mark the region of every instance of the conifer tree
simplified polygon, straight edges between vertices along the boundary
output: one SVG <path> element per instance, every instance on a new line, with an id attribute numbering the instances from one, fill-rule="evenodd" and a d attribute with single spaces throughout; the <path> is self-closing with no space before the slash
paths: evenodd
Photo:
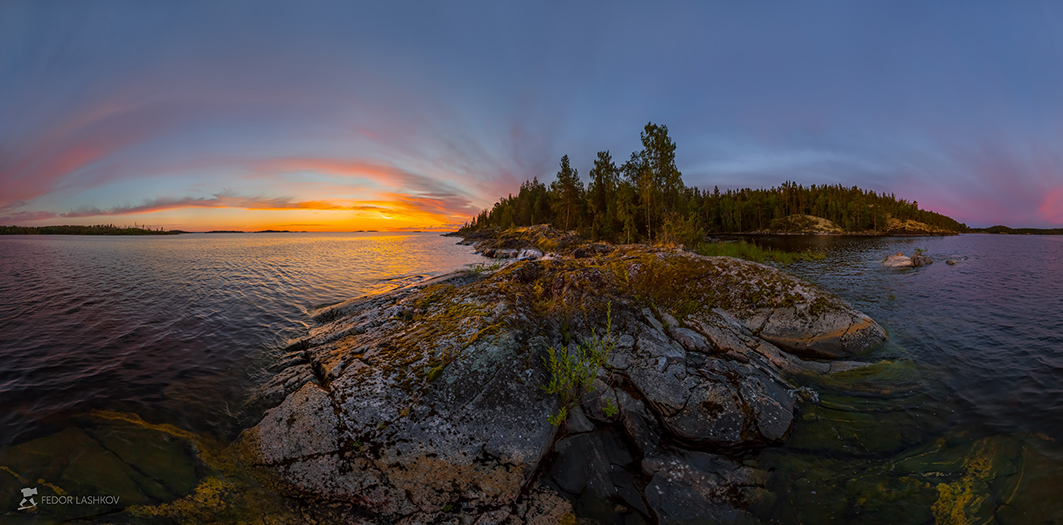
<path id="1" fill-rule="evenodd" d="M 564 155 L 561 160 L 557 178 L 551 185 L 551 191 L 555 196 L 554 207 L 555 219 L 566 232 L 576 224 L 581 215 L 580 205 L 583 199 L 583 187 L 578 175 L 578 171 L 571 168 L 568 156 Z"/>

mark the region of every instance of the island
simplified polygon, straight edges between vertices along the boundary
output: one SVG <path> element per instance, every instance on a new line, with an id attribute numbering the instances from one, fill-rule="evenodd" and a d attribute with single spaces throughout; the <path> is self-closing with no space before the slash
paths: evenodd
<path id="1" fill-rule="evenodd" d="M 172 235 L 188 233 L 182 230 L 175 230 L 151 229 L 144 227 L 117 227 L 112 224 L 106 225 L 93 225 L 89 226 L 79 225 L 66 225 L 33 227 L 15 226 L 0 226 L 0 235 Z"/>
<path id="2" fill-rule="evenodd" d="M 970 228 L 967 233 L 999 234 L 1034 235 L 1063 235 L 1063 228 L 1053 228 L 1049 229 L 1035 228 L 1012 228 L 1001 225 L 998 225 L 986 228 Z"/>
<path id="3" fill-rule="evenodd" d="M 575 234 L 540 225 L 470 234 L 464 242 L 511 257 L 497 264 L 433 278 L 383 294 L 355 298 L 313 313 L 318 326 L 286 350 L 274 377 L 257 390 L 251 401 L 269 409 L 234 445 L 275 489 L 307 501 L 329 502 L 336 517 L 432 523 L 463 515 L 476 515 L 486 523 L 574 523 L 572 497 L 607 503 L 634 517 L 670 524 L 706 519 L 738 523 L 750 517 L 743 508 L 764 495 L 766 473 L 744 461 L 762 448 L 786 441 L 803 397 L 790 378 L 802 374 L 829 374 L 865 366 L 859 355 L 887 339 L 882 327 L 835 296 L 773 267 L 728 257 L 705 257 L 674 247 L 644 245 L 619 246 L 589 241 Z"/>
<path id="4" fill-rule="evenodd" d="M 887 340 L 885 329 L 838 297 L 777 268 L 787 263 L 781 255 L 757 253 L 774 267 L 725 255 L 753 253 L 704 242 L 708 233 L 955 234 L 967 226 L 889 195 L 836 186 L 806 188 L 792 183 L 768 190 L 703 191 L 683 185 L 666 127 L 648 123 L 642 134 L 643 149 L 618 168 L 607 151 L 599 153 L 585 188 L 566 155 L 550 188 L 533 178 L 453 233 L 493 262 L 314 311 L 317 326 L 283 353 L 272 376 L 247 401 L 264 417 L 242 433 L 232 448 L 271 488 L 306 503 L 314 520 L 442 524 L 470 515 L 480 523 L 576 524 L 575 512 L 633 523 L 743 523 L 755 520 L 747 509 L 771 496 L 755 460 L 760 450 L 787 442 L 803 403 L 816 397 L 798 378 L 856 371 L 873 364 L 860 358 Z"/>

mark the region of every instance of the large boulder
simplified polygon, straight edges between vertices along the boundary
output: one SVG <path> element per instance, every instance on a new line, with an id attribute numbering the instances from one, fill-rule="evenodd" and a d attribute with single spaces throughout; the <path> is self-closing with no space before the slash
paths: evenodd
<path id="1" fill-rule="evenodd" d="M 895 254 L 887 256 L 882 262 L 884 266 L 894 268 L 913 267 L 913 262 L 911 258 L 903 255 L 899 252 Z"/>
<path id="2" fill-rule="evenodd" d="M 582 501 L 612 502 L 644 518 L 744 520 L 736 505 L 735 463 L 697 455 L 739 453 L 788 439 L 797 406 L 786 373 L 830 373 L 831 365 L 793 355 L 850 356 L 885 339 L 882 328 L 835 297 L 774 268 L 723 257 L 703 257 L 680 251 L 626 248 L 601 256 L 596 249 L 569 259 L 516 261 L 497 270 L 458 273 L 337 305 L 314 315 L 322 324 L 289 350 L 285 369 L 263 387 L 256 402 L 275 405 L 239 441 L 247 459 L 274 475 L 282 487 L 298 497 L 335 502 L 391 521 L 437 522 L 458 508 L 491 521 L 532 522 L 568 512 L 548 490 L 532 486 L 535 479 L 550 479 L 554 489 Z M 607 333 L 611 352 L 582 403 L 568 406 L 572 415 L 562 427 L 547 421 L 560 410 L 559 398 L 542 390 L 550 375 L 542 360 L 552 346 L 561 357 Z M 690 514 L 669 502 L 687 499 L 705 502 L 708 514 Z M 682 462 L 681 476 L 667 474 L 675 462 Z M 700 480 L 713 481 L 711 491 Z"/>

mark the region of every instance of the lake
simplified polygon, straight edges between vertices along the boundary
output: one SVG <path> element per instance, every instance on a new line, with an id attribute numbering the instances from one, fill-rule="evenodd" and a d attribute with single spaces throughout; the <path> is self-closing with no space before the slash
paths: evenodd
<path id="1" fill-rule="evenodd" d="M 767 488 L 774 493 L 755 508 L 762 520 L 779 523 L 821 523 L 831 521 L 870 523 L 1001 523 L 1058 523 L 1063 521 L 1063 380 L 1063 236 L 964 235 L 947 237 L 887 238 L 816 236 L 757 238 L 757 244 L 789 250 L 824 250 L 826 259 L 792 264 L 788 270 L 842 297 L 888 329 L 890 341 L 864 360 L 882 361 L 878 366 L 838 377 L 803 381 L 818 395 L 819 403 L 807 403 L 787 445 L 766 451 L 757 459 L 761 467 L 773 471 Z M 899 251 L 910 256 L 917 248 L 925 250 L 935 263 L 921 268 L 889 269 L 879 263 L 887 255 Z"/>
<path id="2" fill-rule="evenodd" d="M 162 425 L 228 441 L 256 415 L 240 410 L 247 388 L 266 377 L 266 368 L 286 343 L 306 333 L 312 309 L 455 270 L 486 260 L 450 238 L 434 233 L 263 233 L 255 234 L 191 234 L 151 237 L 55 236 L 0 236 L 0 446 L 23 445 L 0 450 L 0 503 L 14 498 L 0 513 L 13 518 L 20 486 L 40 480 L 93 493 L 129 493 L 125 500 L 140 503 L 158 502 L 187 491 L 201 470 L 177 484 L 167 479 L 172 466 L 162 462 L 147 481 L 131 476 L 134 486 L 91 471 L 110 465 L 119 470 L 152 469 L 121 456 L 123 451 L 135 448 L 177 457 L 194 452 L 166 446 L 171 435 L 144 427 Z M 50 507 L 57 519 L 88 514 L 100 509 L 67 505 Z M 118 418 L 84 417 L 96 411 L 142 417 L 136 425 Z M 154 480 L 166 489 L 153 494 L 144 487 Z M 189 456 L 186 466 L 197 463 Z"/>
<path id="3" fill-rule="evenodd" d="M 305 333 L 315 308 L 483 262 L 470 248 L 437 234 L 194 234 L 166 237 L 0 236 L 0 478 L 0 518 L 33 522 L 109 515 L 109 503 L 41 505 L 34 515 L 17 511 L 23 488 L 63 487 L 69 494 L 121 495 L 123 504 L 142 505 L 142 516 L 166 516 L 166 502 L 215 482 L 224 488 L 239 478 L 218 452 L 255 418 L 240 407 L 247 389 L 269 375 L 268 368 L 285 344 Z M 754 461 L 769 473 L 767 489 L 749 508 L 766 523 L 893 523 L 974 522 L 1025 523 L 1063 521 L 1063 331 L 1063 237 L 967 235 L 933 238 L 799 237 L 758 238 L 755 242 L 779 248 L 823 250 L 827 258 L 794 264 L 786 269 L 838 295 L 882 324 L 890 333 L 889 343 L 861 358 L 877 365 L 831 377 L 796 379 L 807 398 L 788 444 L 762 451 Z M 878 261 L 897 250 L 909 255 L 917 248 L 926 250 L 936 263 L 916 269 L 886 269 Z M 253 480 L 239 479 L 249 496 L 249 514 L 280 512 Z"/>

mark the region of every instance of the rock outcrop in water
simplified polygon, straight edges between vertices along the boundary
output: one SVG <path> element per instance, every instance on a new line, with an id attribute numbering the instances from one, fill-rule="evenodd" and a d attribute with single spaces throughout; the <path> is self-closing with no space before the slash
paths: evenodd
<path id="1" fill-rule="evenodd" d="M 909 267 L 919 267 L 929 265 L 933 263 L 932 259 L 924 255 L 917 250 L 917 253 L 910 257 L 905 256 L 898 252 L 894 255 L 889 255 L 883 261 L 883 266 L 896 268 Z M 951 264 L 955 264 L 954 260 Z"/>
<path id="2" fill-rule="evenodd" d="M 748 451 L 785 441 L 794 422 L 796 401 L 785 375 L 853 368 L 854 363 L 804 360 L 802 356 L 833 358 L 853 356 L 885 339 L 884 329 L 837 298 L 772 267 L 725 257 L 703 257 L 679 250 L 580 244 L 542 227 L 491 240 L 482 249 L 536 249 L 548 254 L 543 260 L 519 260 L 497 270 L 451 274 L 380 295 L 359 298 L 329 308 L 316 316 L 322 324 L 289 352 L 281 372 L 262 388 L 259 399 L 276 406 L 240 439 L 246 456 L 294 495 L 339 505 L 349 520 L 364 519 L 368 522 L 442 523 L 473 514 L 477 523 L 574 523 L 571 500 L 578 497 L 582 515 L 618 514 L 662 523 L 751 521 L 742 506 L 762 495 L 765 474 L 735 459 Z M 547 420 L 560 409 L 558 398 L 542 390 L 549 378 L 542 359 L 548 348 L 575 350 L 577 344 L 605 331 L 611 311 L 610 340 L 616 344 L 589 393 L 569 409 L 568 420 L 558 428 Z"/>

